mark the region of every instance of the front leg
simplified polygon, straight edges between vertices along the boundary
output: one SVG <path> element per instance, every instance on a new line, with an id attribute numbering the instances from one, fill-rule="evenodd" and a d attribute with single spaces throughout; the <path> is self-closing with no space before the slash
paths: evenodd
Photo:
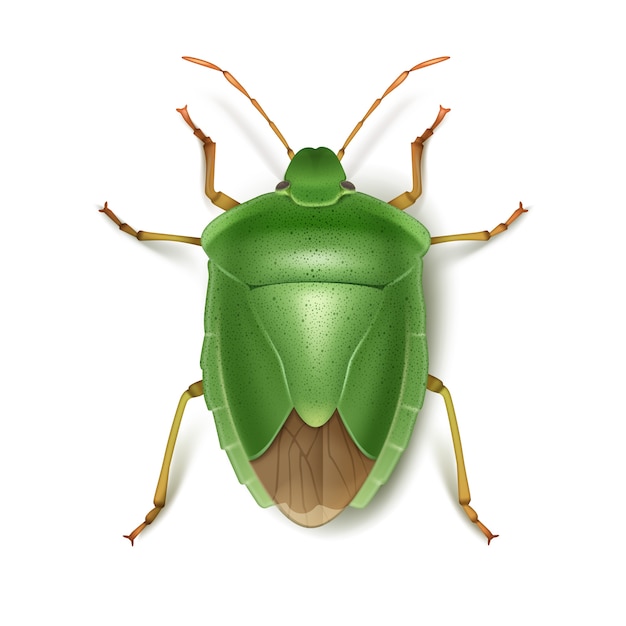
<path id="1" fill-rule="evenodd" d="M 412 163 L 412 189 L 401 194 L 387 203 L 397 208 L 403 210 L 413 205 L 420 196 L 422 192 L 421 162 L 424 144 L 433 134 L 434 129 L 438 126 L 450 110 L 440 106 L 439 112 L 435 121 L 431 127 L 413 141 L 411 145 Z"/>
<path id="2" fill-rule="evenodd" d="M 205 193 L 212 203 L 223 210 L 228 210 L 240 204 L 237 201 L 220 191 L 216 191 L 214 187 L 214 176 L 215 162 L 216 144 L 209 137 L 204 134 L 202 130 L 195 126 L 187 111 L 187 106 L 177 110 L 181 115 L 185 121 L 192 129 L 197 137 L 202 141 L 205 154 L 206 175 L 205 188 Z"/>
<path id="3" fill-rule="evenodd" d="M 141 241 L 155 240 L 164 241 L 172 241 L 186 243 L 196 245 L 201 245 L 201 239 L 197 237 L 193 237 L 167 234 L 157 233 L 145 231 L 136 231 L 129 225 L 121 221 L 108 207 L 108 202 L 105 202 L 104 207 L 99 211 L 104 213 L 114 222 L 118 225 L 119 229 Z"/>

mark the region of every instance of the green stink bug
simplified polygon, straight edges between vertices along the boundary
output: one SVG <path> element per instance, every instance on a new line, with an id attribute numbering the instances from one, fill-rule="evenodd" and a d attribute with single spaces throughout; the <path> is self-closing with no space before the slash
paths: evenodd
<path id="1" fill-rule="evenodd" d="M 411 144 L 413 188 L 386 202 L 359 192 L 347 179 L 340 161 L 347 147 L 370 114 L 413 71 L 444 61 L 449 57 L 431 59 L 400 74 L 355 127 L 337 154 L 326 148 L 304 148 L 295 154 L 268 115 L 231 74 L 204 60 L 183 58 L 221 72 L 261 113 L 286 148 L 291 162 L 275 190 L 241 204 L 214 188 L 215 143 L 193 123 L 185 107 L 178 111 L 204 145 L 206 164 L 206 194 L 214 204 L 227 212 L 207 225 L 201 238 L 137 231 L 119 220 L 106 203 L 102 210 L 120 229 L 140 240 L 167 240 L 202 246 L 209 258 L 209 275 L 201 365 L 204 377 L 183 392 L 174 418 L 151 512 L 127 538 L 132 542 L 153 521 L 165 504 L 170 463 L 187 400 L 202 395 L 214 416 L 220 440 L 241 483 L 245 484 L 261 506 L 277 505 L 290 520 L 307 527 L 317 527 L 333 519 L 348 506 L 364 507 L 389 477 L 407 445 L 427 389 L 443 396 L 449 419 L 457 465 L 459 502 L 472 522 L 478 526 L 490 542 L 495 536 L 481 523 L 472 507 L 457 423 L 450 394 L 441 381 L 428 373 L 424 299 L 421 285 L 422 259 L 431 244 L 464 240 L 485 241 L 502 232 L 525 211 L 521 204 L 506 222 L 492 230 L 433 238 L 423 225 L 403 211 L 421 195 L 421 157 L 424 143 L 450 110 L 441 107 L 434 124 Z"/>

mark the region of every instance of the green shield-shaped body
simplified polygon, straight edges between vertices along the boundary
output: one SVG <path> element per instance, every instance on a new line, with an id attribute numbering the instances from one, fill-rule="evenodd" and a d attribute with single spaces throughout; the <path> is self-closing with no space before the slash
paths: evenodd
<path id="1" fill-rule="evenodd" d="M 364 507 L 389 476 L 407 444 L 424 397 L 428 372 L 424 305 L 421 285 L 422 259 L 430 244 L 430 235 L 418 221 L 382 201 L 352 190 L 337 159 L 329 150 L 304 149 L 295 156 L 285 176 L 290 185 L 240 205 L 214 220 L 203 232 L 202 245 L 210 259 L 204 342 L 201 361 L 207 406 L 214 414 L 222 448 L 227 452 L 238 477 L 263 507 L 276 503 L 291 520 L 306 526 L 317 526 L 330 520 L 347 506 Z"/>

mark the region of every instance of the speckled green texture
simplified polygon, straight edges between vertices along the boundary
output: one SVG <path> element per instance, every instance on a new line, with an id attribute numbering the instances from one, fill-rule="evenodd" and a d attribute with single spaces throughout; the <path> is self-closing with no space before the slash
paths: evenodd
<path id="1" fill-rule="evenodd" d="M 329 420 L 338 406 L 350 360 L 367 330 L 380 311 L 383 295 L 381 289 L 350 284 L 310 282 L 272 285 L 254 289 L 250 293 L 250 301 L 261 322 L 283 363 L 293 408 L 308 425 L 315 427 L 321 426 Z"/>
<path id="2" fill-rule="evenodd" d="M 312 282 L 333 282 L 385 287 L 411 269 L 429 247 L 430 237 L 425 228 L 413 218 L 381 201 L 361 193 L 351 193 L 340 198 L 336 204 L 321 208 L 302 207 L 296 204 L 287 196 L 276 192 L 261 196 L 232 209 L 209 224 L 202 235 L 202 245 L 211 260 L 234 278 L 252 287 L 283 283 Z"/>
<path id="3" fill-rule="evenodd" d="M 424 306 L 421 284 L 422 258 L 430 244 L 430 234 L 417 220 L 381 201 L 354 191 L 339 190 L 334 201 L 323 206 L 296 202 L 300 185 L 293 181 L 289 189 L 264 195 L 236 207 L 210 223 L 202 234 L 202 245 L 210 260 L 204 343 L 201 361 L 207 405 L 214 413 L 221 445 L 228 453 L 238 476 L 263 506 L 272 504 L 247 461 L 259 457 L 268 447 L 294 407 L 309 426 L 323 425 L 337 409 L 355 443 L 367 456 L 378 461 L 351 505 L 364 506 L 388 477 L 407 444 L 424 397 L 428 372 Z M 333 178 L 336 188 L 344 178 L 342 169 L 331 176 L 326 165 L 321 168 L 325 182 Z"/>

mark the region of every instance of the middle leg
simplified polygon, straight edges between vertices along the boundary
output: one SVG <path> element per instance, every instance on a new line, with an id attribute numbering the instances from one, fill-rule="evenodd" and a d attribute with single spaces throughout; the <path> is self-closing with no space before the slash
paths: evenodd
<path id="1" fill-rule="evenodd" d="M 518 210 L 517 208 L 506 222 L 500 224 L 490 231 L 481 231 L 470 233 L 452 235 L 435 237 L 431 237 L 431 245 L 435 244 L 456 241 L 487 241 L 499 234 L 507 230 L 510 225 L 524 213 L 527 212 L 520 201 Z"/>

